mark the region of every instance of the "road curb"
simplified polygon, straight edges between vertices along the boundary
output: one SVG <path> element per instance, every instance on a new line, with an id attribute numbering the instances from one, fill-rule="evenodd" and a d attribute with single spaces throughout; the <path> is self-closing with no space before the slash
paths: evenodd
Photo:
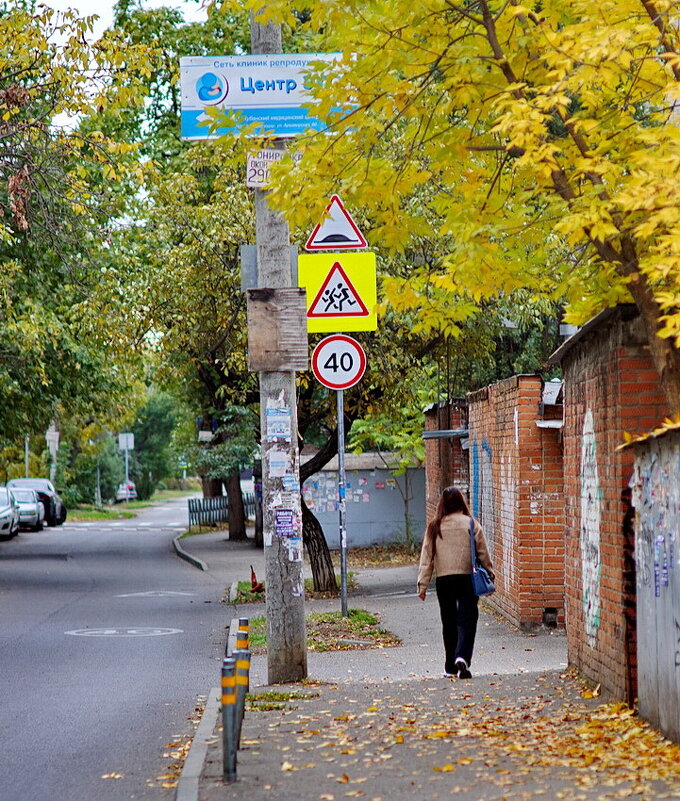
<path id="1" fill-rule="evenodd" d="M 183 535 L 179 535 L 173 539 L 173 543 L 174 549 L 177 555 L 194 566 L 204 571 L 208 571 L 208 565 L 202 560 L 190 554 L 181 546 L 179 542 Z"/>
<path id="2" fill-rule="evenodd" d="M 175 801 L 198 801 L 199 783 L 208 748 L 209 741 L 212 739 L 219 712 L 221 692 L 219 688 L 212 688 L 209 694 L 201 720 L 184 763 L 180 777 L 176 788 Z"/>

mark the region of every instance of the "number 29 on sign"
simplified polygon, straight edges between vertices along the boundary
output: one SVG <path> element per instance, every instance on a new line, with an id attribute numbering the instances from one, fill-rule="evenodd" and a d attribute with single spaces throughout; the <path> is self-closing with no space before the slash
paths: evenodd
<path id="1" fill-rule="evenodd" d="M 361 344 L 351 337 L 340 334 L 327 337 L 317 344 L 312 354 L 312 369 L 316 378 L 326 387 L 337 390 L 344 390 L 356 384 L 364 374 L 367 361 L 365 352 Z"/>

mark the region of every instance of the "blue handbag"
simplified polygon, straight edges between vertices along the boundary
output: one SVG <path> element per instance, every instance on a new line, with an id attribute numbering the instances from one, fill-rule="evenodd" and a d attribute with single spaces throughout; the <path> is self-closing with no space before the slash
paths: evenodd
<path id="1" fill-rule="evenodd" d="M 469 529 L 470 537 L 470 546 L 472 561 L 472 576 L 473 590 L 476 596 L 482 596 L 494 593 L 496 588 L 490 577 L 488 572 L 485 568 L 481 566 L 477 558 L 474 536 L 474 520 L 471 516 Z"/>

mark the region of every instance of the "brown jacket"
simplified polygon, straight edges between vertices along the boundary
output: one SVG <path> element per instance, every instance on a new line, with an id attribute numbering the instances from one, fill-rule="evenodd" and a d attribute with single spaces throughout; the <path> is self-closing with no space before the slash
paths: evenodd
<path id="1" fill-rule="evenodd" d="M 469 533 L 470 517 L 461 513 L 452 513 L 441 520 L 441 538 L 437 538 L 434 558 L 429 538 L 425 536 L 423 540 L 417 583 L 419 594 L 427 589 L 434 569 L 437 576 L 453 574 L 470 574 L 472 570 Z M 475 544 L 478 560 L 485 569 L 493 569 L 484 535 L 479 523 L 475 519 L 474 530 Z"/>

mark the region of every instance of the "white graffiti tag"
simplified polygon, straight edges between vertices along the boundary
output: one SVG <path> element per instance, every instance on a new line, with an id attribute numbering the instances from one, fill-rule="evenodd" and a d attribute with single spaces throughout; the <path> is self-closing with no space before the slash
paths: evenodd
<path id="1" fill-rule="evenodd" d="M 592 411 L 588 408 L 584 418 L 581 453 L 581 508 L 580 539 L 584 622 L 586 638 L 590 647 L 595 647 L 597 631 L 600 624 L 600 509 L 601 491 L 598 474 L 596 444 Z"/>

